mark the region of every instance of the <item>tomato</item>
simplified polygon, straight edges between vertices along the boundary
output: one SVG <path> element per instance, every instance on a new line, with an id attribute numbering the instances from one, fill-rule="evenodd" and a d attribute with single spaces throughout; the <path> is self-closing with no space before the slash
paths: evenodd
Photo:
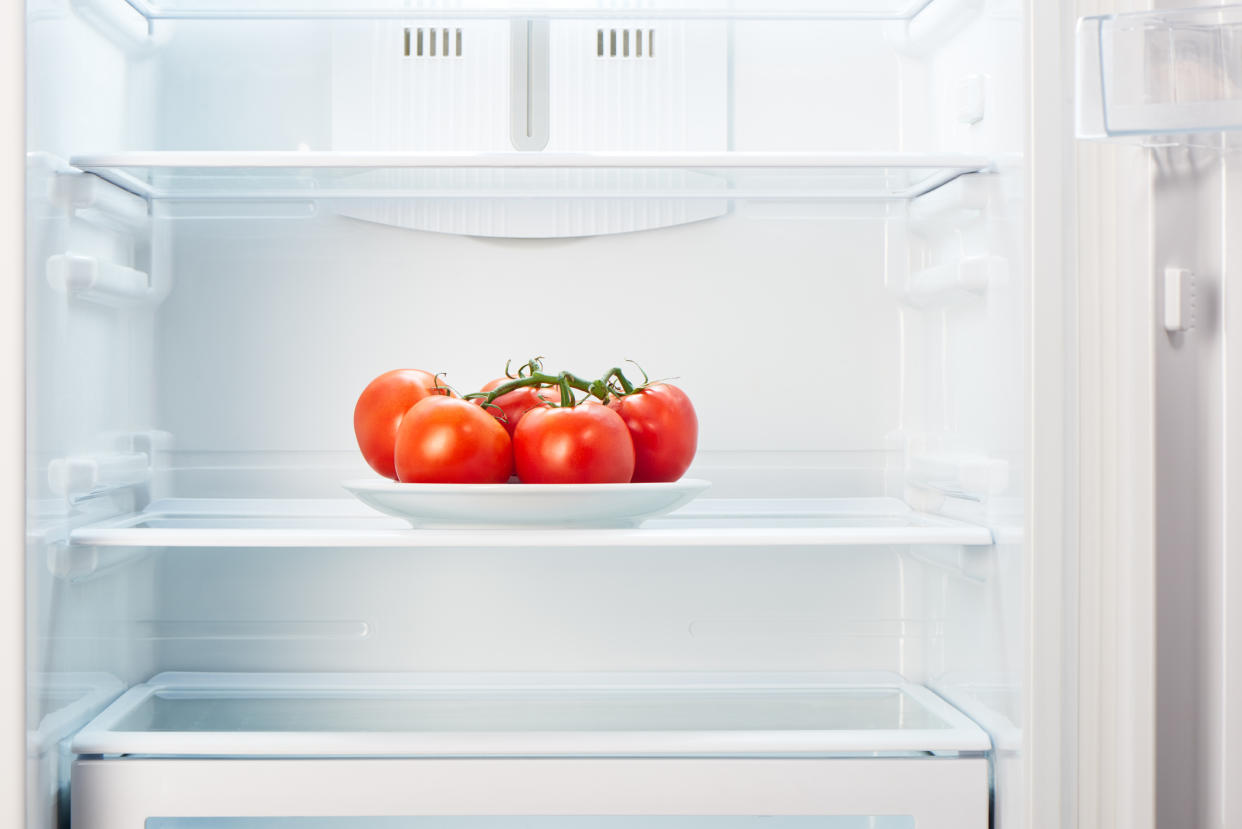
<path id="1" fill-rule="evenodd" d="M 394 447 L 398 429 L 407 411 L 415 404 L 432 394 L 450 394 L 449 390 L 431 373 L 417 369 L 397 369 L 380 375 L 369 383 L 360 396 L 354 409 L 354 429 L 361 452 L 372 469 L 388 478 L 397 479 L 394 462 Z"/>
<path id="2" fill-rule="evenodd" d="M 513 453 L 509 435 L 498 421 L 477 406 L 455 397 L 428 396 L 410 408 L 400 423 L 395 442 L 395 465 L 399 481 L 409 483 L 506 483 L 513 472 Z"/>
<path id="3" fill-rule="evenodd" d="M 525 483 L 581 484 L 586 483 L 622 483 L 630 481 L 634 468 L 634 448 L 629 432 L 620 416 L 605 406 L 584 404 L 572 407 L 548 407 L 531 409 L 521 418 L 514 435 L 514 457 L 518 478 Z"/>
<path id="4" fill-rule="evenodd" d="M 538 388 L 531 386 L 513 390 L 496 398 L 485 410 L 497 418 L 512 437 L 518 423 L 526 412 L 534 408 L 545 405 L 545 401 L 560 402 L 560 390 L 556 386 Z M 510 378 L 499 378 L 488 383 L 480 391 L 489 392 L 504 383 L 509 382 Z M 476 398 L 475 402 L 481 405 L 483 400 Z"/>
<path id="5" fill-rule="evenodd" d="M 697 448 L 698 422 L 694 409 L 687 395 L 677 387 L 664 383 L 655 383 L 632 394 L 613 399 L 609 404 L 610 408 L 618 413 L 628 428 L 634 446 L 635 456 L 634 482 L 670 482 L 680 479 L 692 462 Z"/>

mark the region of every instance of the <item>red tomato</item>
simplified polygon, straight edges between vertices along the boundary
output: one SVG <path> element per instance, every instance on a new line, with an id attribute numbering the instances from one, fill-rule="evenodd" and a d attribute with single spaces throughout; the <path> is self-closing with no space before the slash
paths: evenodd
<path id="1" fill-rule="evenodd" d="M 525 413 L 534 408 L 545 405 L 545 401 L 560 402 L 560 390 L 556 387 L 523 387 L 504 394 L 496 398 L 485 410 L 499 420 L 512 437 L 517 425 Z M 499 378 L 486 384 L 480 391 L 488 392 L 509 381 L 510 378 Z M 482 399 L 476 398 L 474 402 L 482 406 Z"/>
<path id="2" fill-rule="evenodd" d="M 523 416 L 514 435 L 514 456 L 518 477 L 525 483 L 581 484 L 586 483 L 622 483 L 630 481 L 634 467 L 634 450 L 632 441 L 624 422 L 617 413 L 604 406 L 583 404 L 573 407 L 549 407 L 532 409 Z"/>
<path id="3" fill-rule="evenodd" d="M 451 394 L 431 373 L 416 369 L 399 369 L 384 373 L 370 382 L 358 399 L 354 412 L 354 425 L 356 437 L 363 456 L 372 469 L 388 478 L 397 479 L 394 462 L 394 448 L 397 432 L 403 417 L 413 405 L 432 394 Z"/>
<path id="4" fill-rule="evenodd" d="M 664 383 L 655 383 L 639 391 L 610 401 L 609 407 L 617 412 L 627 425 L 635 449 L 635 466 L 632 482 L 669 482 L 679 480 L 693 461 L 697 447 L 698 423 L 694 409 L 687 395 L 677 387 Z"/>
<path id="5" fill-rule="evenodd" d="M 499 422 L 476 406 L 458 398 L 435 396 L 428 396 L 408 410 L 399 427 L 395 447 L 395 465 L 399 481 L 409 483 L 505 483 L 512 474 L 513 456 L 510 438 Z"/>

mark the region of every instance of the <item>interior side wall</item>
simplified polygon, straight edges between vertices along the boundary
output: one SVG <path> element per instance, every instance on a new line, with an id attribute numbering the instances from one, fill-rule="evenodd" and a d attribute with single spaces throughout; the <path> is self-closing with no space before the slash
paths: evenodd
<path id="1" fill-rule="evenodd" d="M 154 610 L 157 580 L 150 558 L 108 573 L 94 572 L 92 551 L 66 546 L 65 533 L 75 524 L 135 509 L 135 492 L 102 493 L 85 503 L 70 503 L 52 487 L 48 469 L 63 459 L 117 454 L 154 421 L 154 313 L 72 301 L 52 287 L 47 276 L 58 256 L 75 255 L 147 269 L 150 258 L 150 230 L 141 201 L 118 193 L 125 218 L 89 199 L 77 176 L 64 173 L 63 159 L 80 148 L 149 140 L 150 100 L 142 55 L 118 42 L 116 32 L 87 21 L 54 0 L 29 5 L 27 39 L 26 188 L 27 518 L 26 575 L 27 683 L 27 802 L 29 826 L 52 827 L 67 821 L 67 755 L 61 742 L 126 686 L 150 675 L 155 665 L 153 649 L 138 629 Z"/>
<path id="2" fill-rule="evenodd" d="M 78 201 L 89 192 L 74 185 L 80 177 L 62 174 L 64 157 L 84 146 L 141 140 L 151 114 L 139 55 L 119 46 L 112 34 L 77 17 L 66 3 L 49 2 L 32 5 L 29 14 L 27 81 L 27 338 L 28 481 L 30 526 L 31 672 L 114 671 L 130 679 L 150 669 L 135 653 L 139 650 L 118 627 L 130 613 L 143 613 L 142 567 L 119 576 L 110 584 L 71 584 L 50 572 L 67 562 L 59 553 L 66 527 L 103 512 L 134 508 L 132 493 L 109 504 L 68 504 L 51 487 L 48 470 L 53 460 L 113 451 L 154 421 L 154 313 L 71 301 L 48 282 L 49 259 L 69 253 L 134 267 L 150 267 L 150 231 L 141 201 L 118 194 L 128 210 L 117 215 L 101 203 Z M 48 713 L 36 704 L 32 717 Z"/>
<path id="3" fill-rule="evenodd" d="M 909 452 L 956 457 L 959 469 L 973 469 L 958 478 L 958 494 L 921 486 L 917 468 L 910 478 L 917 502 L 991 527 L 997 544 L 984 555 L 966 554 L 963 568 L 943 571 L 943 602 L 955 610 L 945 628 L 943 648 L 929 667 L 934 687 L 977 720 L 989 732 L 995 747 L 995 826 L 1004 827 L 1023 825 L 1022 715 L 1026 632 L 1023 627 L 1027 546 L 1024 541 L 1024 425 L 1029 409 L 1023 365 L 1028 333 L 1024 329 L 1027 281 L 1024 232 L 1029 198 L 1024 191 L 1026 116 L 1024 89 L 1022 3 L 990 2 L 982 5 L 982 14 L 965 22 L 930 58 L 931 107 L 943 116 L 935 125 L 941 144 L 965 150 L 986 149 L 997 161 L 986 190 L 972 194 L 972 203 L 986 202 L 985 208 L 960 220 L 947 232 L 933 233 L 937 219 L 915 216 L 915 230 L 934 240 L 926 245 L 925 264 L 967 260 L 979 262 L 988 275 L 986 291 L 970 299 L 904 313 L 903 326 L 922 333 L 924 349 L 906 352 L 905 366 L 921 366 L 931 379 L 921 412 L 911 417 L 922 428 Z"/>

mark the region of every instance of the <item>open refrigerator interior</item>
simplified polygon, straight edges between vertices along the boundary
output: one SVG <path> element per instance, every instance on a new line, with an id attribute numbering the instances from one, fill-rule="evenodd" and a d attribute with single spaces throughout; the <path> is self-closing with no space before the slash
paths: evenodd
<path id="1" fill-rule="evenodd" d="M 31 0 L 27 8 L 28 691 L 30 826 L 99 829 L 248 829 L 598 827 L 1019 827 L 1028 794 L 1022 788 L 1026 284 L 1024 5 L 1014 0 L 840 0 L 605 2 L 350 4 L 336 0 Z M 402 365 L 438 371 L 467 392 L 535 354 L 557 365 L 603 368 L 633 358 L 655 377 L 676 376 L 700 414 L 699 452 L 690 473 L 712 487 L 687 507 L 633 529 L 417 530 L 361 506 L 340 483 L 369 475 L 350 430 L 356 395 L 375 374 Z"/>

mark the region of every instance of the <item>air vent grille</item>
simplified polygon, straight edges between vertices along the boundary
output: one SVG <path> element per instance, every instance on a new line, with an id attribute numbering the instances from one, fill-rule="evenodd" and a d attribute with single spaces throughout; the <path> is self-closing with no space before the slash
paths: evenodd
<path id="1" fill-rule="evenodd" d="M 463 37 L 461 28 L 444 28 L 421 27 L 417 28 L 404 28 L 403 52 L 405 57 L 463 57 Z"/>
<path id="2" fill-rule="evenodd" d="M 654 58 L 654 29 L 598 29 L 596 33 L 596 56 L 603 58 Z"/>

